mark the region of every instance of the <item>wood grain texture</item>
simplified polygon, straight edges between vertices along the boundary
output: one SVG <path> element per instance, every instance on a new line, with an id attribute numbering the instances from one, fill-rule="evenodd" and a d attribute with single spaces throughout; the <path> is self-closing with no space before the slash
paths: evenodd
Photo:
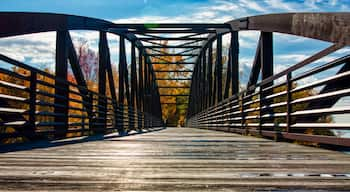
<path id="1" fill-rule="evenodd" d="M 159 131 L 124 137 L 109 136 L 104 138 L 87 139 L 82 141 L 70 142 L 63 141 L 63 144 L 42 145 L 38 144 L 30 144 L 11 152 L 0 153 L 0 190 L 26 191 L 30 190 L 53 191 L 286 191 L 350 191 L 350 156 L 342 153 L 317 148 L 309 147 L 228 133 L 188 128 L 168 128 Z"/>

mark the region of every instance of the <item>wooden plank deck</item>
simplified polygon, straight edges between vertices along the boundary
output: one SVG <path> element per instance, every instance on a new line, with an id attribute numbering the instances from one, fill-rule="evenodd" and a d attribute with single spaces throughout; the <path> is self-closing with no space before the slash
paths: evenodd
<path id="1" fill-rule="evenodd" d="M 160 131 L 124 137 L 97 138 L 84 140 L 78 142 L 64 141 L 58 144 L 45 145 L 39 144 L 29 144 L 12 152 L 6 152 L 0 153 L 0 190 L 24 191 L 29 190 L 56 191 L 174 191 L 313 191 L 350 191 L 350 155 L 318 148 L 308 147 L 288 143 L 276 142 L 259 138 L 241 136 L 236 134 L 188 128 L 168 128 Z"/>

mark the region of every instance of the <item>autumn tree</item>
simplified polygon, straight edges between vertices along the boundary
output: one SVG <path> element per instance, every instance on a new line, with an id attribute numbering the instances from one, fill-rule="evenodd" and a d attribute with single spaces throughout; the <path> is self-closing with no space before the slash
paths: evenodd
<path id="1" fill-rule="evenodd" d="M 167 120 L 167 123 L 173 125 L 184 125 L 187 103 L 188 97 L 180 96 L 181 97 L 169 96 L 161 96 L 161 103 L 173 103 L 171 104 L 162 104 L 162 111 L 163 119 Z M 160 94 L 171 95 L 179 95 L 188 94 L 189 90 L 190 82 L 187 80 L 159 80 L 157 82 L 159 87 L 186 87 L 184 88 L 160 88 Z M 155 71 L 174 71 L 189 70 L 186 66 L 182 64 L 154 64 L 153 67 Z M 188 78 L 191 72 L 156 72 L 157 78 L 165 79 L 184 78 Z M 160 56 L 151 58 L 152 62 L 157 63 L 176 63 L 181 62 L 185 59 L 181 56 L 177 55 L 178 56 Z M 166 48 L 161 48 L 157 51 L 150 51 L 157 53 L 163 53 L 165 54 L 170 52 L 170 50 Z M 167 45 L 168 41 L 162 41 L 160 44 Z"/>

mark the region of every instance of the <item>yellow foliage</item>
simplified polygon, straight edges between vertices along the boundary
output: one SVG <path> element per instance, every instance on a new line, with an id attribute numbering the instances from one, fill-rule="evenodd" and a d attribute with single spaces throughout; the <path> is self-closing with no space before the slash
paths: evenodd
<path id="1" fill-rule="evenodd" d="M 186 104 L 179 104 L 186 102 L 188 98 L 186 97 L 163 96 L 161 99 L 161 103 L 178 103 L 176 104 L 162 104 L 162 111 L 163 119 L 167 120 L 168 123 L 174 125 L 184 125 L 185 116 L 186 112 Z M 187 87 L 191 84 L 189 81 L 173 80 L 160 80 L 157 82 L 159 87 Z M 186 70 L 186 66 L 182 64 L 171 65 L 163 64 L 154 64 L 153 67 L 155 71 L 173 71 Z M 160 63 L 165 62 L 173 62 L 171 63 L 181 62 L 184 60 L 182 56 L 160 56 L 157 58 L 153 57 L 152 62 Z M 187 77 L 191 74 L 188 72 L 173 72 L 169 73 L 165 72 L 163 73 L 156 73 L 157 78 L 182 78 Z M 174 95 L 183 94 L 188 94 L 190 89 L 178 88 L 170 88 L 164 89 L 160 88 L 160 94 Z M 169 50 L 166 48 L 162 48 L 158 50 L 163 53 L 169 53 Z M 167 41 L 162 42 L 162 44 L 166 45 Z"/>

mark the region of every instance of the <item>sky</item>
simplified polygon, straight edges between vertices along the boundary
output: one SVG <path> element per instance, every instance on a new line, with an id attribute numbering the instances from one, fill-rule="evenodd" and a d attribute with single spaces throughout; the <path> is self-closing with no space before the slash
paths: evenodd
<path id="1" fill-rule="evenodd" d="M 248 16 L 274 13 L 297 12 L 350 12 L 350 0 L 258 0 L 254 1 L 250 0 L 0 0 L 0 11 L 39 12 L 48 12 L 70 14 L 98 18 L 108 20 L 117 23 L 134 23 L 165 22 L 169 23 L 173 22 L 192 23 L 222 23 L 235 19 Z M 55 33 L 39 34 L 7 38 L 0 39 L 0 53 L 7 55 L 26 63 L 40 68 L 54 65 L 55 45 Z M 288 67 L 329 46 L 330 43 L 282 34 L 274 34 L 274 60 L 275 64 L 274 68 L 276 73 Z M 240 70 L 242 74 L 240 78 L 242 85 L 247 79 L 255 51 L 259 34 L 258 32 L 251 31 L 249 32 L 240 32 L 239 38 L 240 48 Z M 92 49 L 97 50 L 98 33 L 92 32 L 70 31 L 74 43 L 79 39 L 86 39 Z M 326 61 L 330 61 L 340 56 L 349 54 L 350 48 L 347 47 L 316 62 L 313 66 Z M 117 61 L 118 55 L 117 37 L 109 36 L 112 60 Z M 313 81 L 325 77 L 321 75 L 306 80 Z M 228 41 L 229 37 L 224 37 L 224 46 L 228 46 Z M 329 76 L 332 72 L 323 75 Z M 128 43 L 126 47 L 131 47 Z M 308 70 L 307 67 L 302 70 Z"/>

